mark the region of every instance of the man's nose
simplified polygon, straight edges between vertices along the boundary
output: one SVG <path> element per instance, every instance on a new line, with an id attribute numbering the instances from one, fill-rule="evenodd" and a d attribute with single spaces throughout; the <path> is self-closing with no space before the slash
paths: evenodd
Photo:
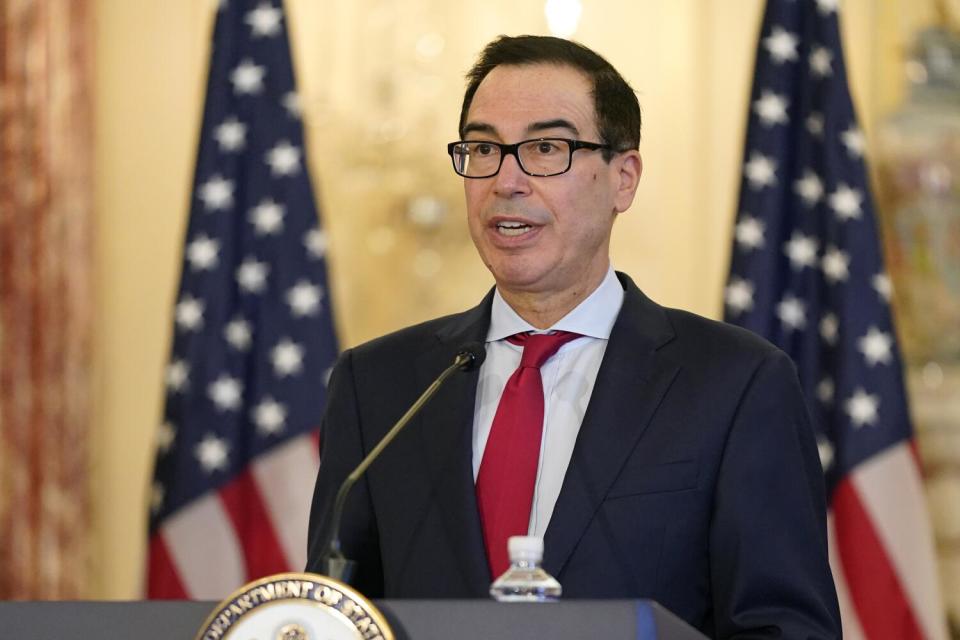
<path id="1" fill-rule="evenodd" d="M 515 155 L 509 154 L 504 157 L 499 172 L 495 177 L 494 191 L 498 196 L 505 197 L 511 197 L 517 195 L 523 195 L 529 191 L 529 176 L 520 167 L 518 159 Z"/>

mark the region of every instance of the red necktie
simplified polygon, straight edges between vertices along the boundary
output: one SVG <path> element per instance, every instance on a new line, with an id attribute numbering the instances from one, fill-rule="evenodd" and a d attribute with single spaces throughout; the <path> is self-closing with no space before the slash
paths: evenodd
<path id="1" fill-rule="evenodd" d="M 509 338 L 511 343 L 524 345 L 520 365 L 507 382 L 500 400 L 485 447 L 476 483 L 477 500 L 491 574 L 495 579 L 509 567 L 507 541 L 510 536 L 527 534 L 537 473 L 544 419 L 544 395 L 540 368 L 563 344 L 581 336 L 568 332 L 556 332 L 552 334 L 518 334 Z"/>

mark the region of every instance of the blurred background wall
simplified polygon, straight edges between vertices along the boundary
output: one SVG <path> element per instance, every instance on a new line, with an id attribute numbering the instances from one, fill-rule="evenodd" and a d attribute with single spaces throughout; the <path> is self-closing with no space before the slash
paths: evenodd
<path id="1" fill-rule="evenodd" d="M 333 303 L 342 344 L 348 347 L 398 327 L 472 305 L 493 282 L 475 255 L 464 226 L 461 186 L 451 169 L 443 145 L 455 138 L 464 74 L 481 46 L 497 34 L 549 33 L 542 0 L 508 0 L 287 0 L 303 112 L 309 136 L 309 160 L 329 238 Z M 94 44 L 94 252 L 93 409 L 88 443 L 91 499 L 90 570 L 80 596 L 88 598 L 132 598 L 141 595 L 148 490 L 170 333 L 206 73 L 209 33 L 216 0 L 94 0 L 91 4 Z M 639 94 L 643 112 L 644 175 L 634 206 L 618 220 L 612 250 L 615 267 L 628 272 L 657 301 L 719 318 L 727 264 L 761 0 L 582 0 L 582 14 L 574 37 L 595 49 L 620 69 Z M 853 94 L 871 150 L 879 123 L 903 98 L 905 50 L 918 28 L 958 15 L 954 0 L 845 0 L 842 17 Z"/>

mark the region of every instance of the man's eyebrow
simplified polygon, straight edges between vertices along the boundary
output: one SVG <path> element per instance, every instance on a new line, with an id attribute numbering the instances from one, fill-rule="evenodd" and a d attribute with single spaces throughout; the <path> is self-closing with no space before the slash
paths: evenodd
<path id="1" fill-rule="evenodd" d="M 493 125 L 481 122 L 472 122 L 465 125 L 462 134 L 465 138 L 468 133 L 483 133 L 494 136 L 498 135 L 496 129 Z"/>
<path id="2" fill-rule="evenodd" d="M 527 131 L 531 133 L 535 132 L 539 132 L 544 130 L 560 128 L 569 130 L 571 132 L 576 136 L 578 136 L 580 132 L 574 124 L 566 119 L 560 118 L 546 121 L 535 122 L 527 127 Z"/>

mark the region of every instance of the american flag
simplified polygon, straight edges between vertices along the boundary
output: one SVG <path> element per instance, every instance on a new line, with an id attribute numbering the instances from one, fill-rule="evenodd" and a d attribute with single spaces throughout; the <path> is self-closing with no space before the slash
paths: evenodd
<path id="1" fill-rule="evenodd" d="M 832 567 L 840 598 L 845 638 L 900 639 L 947 638 L 921 475 L 915 451 L 890 306 L 891 285 L 885 272 L 864 160 L 864 136 L 858 127 L 847 83 L 840 38 L 836 0 L 768 0 L 758 45 L 731 271 L 725 291 L 726 319 L 763 335 L 790 354 L 795 361 L 815 425 L 830 504 L 829 530 Z"/>
<path id="2" fill-rule="evenodd" d="M 230 0 L 219 3 L 180 287 L 175 306 L 172 354 L 166 372 L 166 407 L 158 438 L 149 527 L 148 596 L 154 598 L 220 599 L 250 579 L 305 566 L 308 513 L 318 461 L 317 432 L 325 399 L 325 381 L 337 351 L 326 283 L 325 238 L 320 229 L 305 160 L 304 141 L 282 4 L 279 0 Z"/>

